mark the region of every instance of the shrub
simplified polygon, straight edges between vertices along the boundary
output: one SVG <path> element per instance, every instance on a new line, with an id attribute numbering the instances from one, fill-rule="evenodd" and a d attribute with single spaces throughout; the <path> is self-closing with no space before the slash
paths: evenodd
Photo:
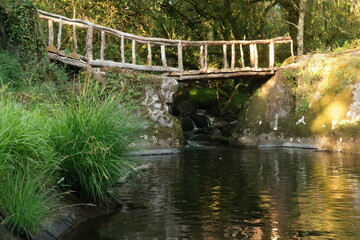
<path id="1" fill-rule="evenodd" d="M 55 149 L 63 159 L 61 163 L 62 174 L 65 178 L 65 182 L 70 185 L 81 194 L 81 196 L 88 200 L 101 202 L 110 200 L 112 195 L 112 188 L 119 179 L 123 177 L 130 163 L 121 157 L 131 142 L 133 142 L 139 133 L 141 124 L 138 120 L 131 117 L 129 105 L 119 105 L 119 99 L 117 95 L 112 93 L 104 93 L 103 89 L 98 84 L 90 83 L 86 83 L 80 86 L 79 93 L 75 93 L 67 101 L 60 105 L 59 109 L 55 113 L 57 120 L 54 130 L 54 135 Z"/>

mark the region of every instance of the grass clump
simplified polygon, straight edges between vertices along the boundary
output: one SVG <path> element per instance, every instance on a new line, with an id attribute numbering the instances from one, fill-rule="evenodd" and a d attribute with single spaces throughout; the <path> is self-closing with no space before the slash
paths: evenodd
<path id="1" fill-rule="evenodd" d="M 44 220 L 51 210 L 51 204 L 47 201 L 52 188 L 52 184 L 55 180 L 53 177 L 58 163 L 54 157 L 55 155 L 50 143 L 50 128 L 46 118 L 40 110 L 34 109 L 30 111 L 25 109 L 21 104 L 17 103 L 10 99 L 3 96 L 0 99 L 0 220 L 3 225 L 14 233 L 31 237 L 42 225 Z"/>
<path id="2" fill-rule="evenodd" d="M 140 127 L 139 121 L 134 118 L 130 111 L 128 105 L 119 105 L 119 96 L 113 93 L 105 93 L 103 88 L 99 84 L 86 82 L 80 88 L 69 100 L 63 102 L 55 113 L 57 120 L 54 130 L 55 134 L 54 141 L 56 150 L 62 159 L 61 165 L 61 173 L 64 177 L 66 183 L 79 192 L 82 197 L 88 200 L 99 202 L 109 201 L 113 195 L 112 189 L 117 181 L 123 177 L 128 168 L 129 163 L 121 157 L 127 149 L 129 144 L 137 137 Z"/>

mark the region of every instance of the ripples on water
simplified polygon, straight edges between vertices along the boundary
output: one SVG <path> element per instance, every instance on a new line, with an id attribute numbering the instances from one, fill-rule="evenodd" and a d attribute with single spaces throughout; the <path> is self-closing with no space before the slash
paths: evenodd
<path id="1" fill-rule="evenodd" d="M 185 150 L 181 155 L 148 157 L 154 166 L 143 176 L 141 181 L 127 184 L 121 188 L 122 198 L 129 204 L 129 212 L 121 212 L 95 219 L 83 224 L 70 235 L 66 240 L 76 240 L 163 239 L 320 239 L 360 239 L 360 160 L 358 156 L 349 154 L 333 154 L 295 149 L 244 149 L 222 148 L 194 148 Z"/>

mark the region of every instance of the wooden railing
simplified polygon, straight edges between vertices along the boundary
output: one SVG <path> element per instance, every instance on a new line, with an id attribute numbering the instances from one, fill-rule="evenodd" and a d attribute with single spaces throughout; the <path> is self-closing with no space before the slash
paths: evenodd
<path id="1" fill-rule="evenodd" d="M 267 70 L 274 71 L 275 67 L 275 44 L 281 44 L 290 43 L 290 51 L 292 56 L 294 56 L 293 47 L 293 40 L 289 37 L 281 37 L 265 40 L 258 40 L 250 41 L 244 40 L 222 41 L 194 41 L 174 40 L 161 38 L 145 37 L 131 34 L 78 19 L 73 19 L 39 10 L 39 17 L 48 21 L 48 52 L 65 56 L 65 53 L 61 50 L 63 29 L 63 25 L 72 25 L 73 53 L 66 55 L 67 58 L 71 58 L 77 60 L 83 60 L 88 65 L 95 67 L 115 67 L 146 71 L 171 72 L 178 72 L 181 77 L 184 71 L 183 48 L 188 47 L 199 47 L 199 55 L 200 69 L 196 69 L 200 73 L 205 73 L 212 71 L 208 66 L 209 53 L 208 48 L 211 46 L 222 46 L 223 50 L 223 60 L 222 69 L 216 70 L 237 71 L 261 71 L 265 68 L 259 68 L 259 64 L 258 45 L 263 44 L 269 46 L 269 54 L 268 58 L 269 66 Z M 112 35 L 120 39 L 119 55 L 121 60 L 118 62 L 105 59 L 106 39 L 106 35 Z M 79 46 L 78 48 L 77 28 L 83 28 L 87 29 L 86 40 L 86 55 L 82 56 L 78 54 Z M 136 47 L 138 43 L 147 44 L 147 64 L 137 64 L 137 60 Z M 94 59 L 93 41 L 94 35 L 94 31 L 101 31 L 101 37 L 100 54 L 98 59 Z M 177 48 L 177 62 L 176 66 L 169 66 L 166 55 L 167 47 L 173 47 Z M 161 65 L 153 65 L 152 47 L 160 47 L 161 59 Z M 131 63 L 127 62 L 125 58 L 125 40 L 131 41 Z M 250 66 L 246 66 L 244 54 L 244 46 L 249 44 Z M 55 48 L 54 44 L 54 23 L 58 23 L 57 38 L 57 43 Z M 240 67 L 236 67 L 236 49 L 237 45 L 239 50 L 239 57 Z M 231 46 L 230 68 L 228 64 L 228 46 Z"/>

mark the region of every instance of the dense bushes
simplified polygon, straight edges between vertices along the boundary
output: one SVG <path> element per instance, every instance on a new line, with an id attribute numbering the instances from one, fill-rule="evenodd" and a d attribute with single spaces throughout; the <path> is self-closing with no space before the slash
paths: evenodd
<path id="1" fill-rule="evenodd" d="M 32 81 L 40 74 L 30 74 L 21 70 L 21 66 L 17 65 L 9 72 L 1 70 L 10 68 L 7 64 L 12 64 L 11 54 L 0 54 L 0 76 L 6 76 L 7 81 L 0 91 L 0 223 L 14 233 L 31 237 L 44 223 L 44 219 L 50 215 L 58 203 L 54 203 L 54 193 L 57 197 L 60 191 L 65 192 L 73 189 L 83 200 L 101 203 L 110 201 L 114 195 L 112 187 L 131 169 L 131 164 L 122 157 L 131 142 L 135 140 L 142 124 L 133 112 L 132 105 L 127 101 L 123 101 L 117 94 L 107 90 L 89 78 L 82 77 L 74 82 L 46 82 Z M 16 73 L 20 73 L 27 80 L 19 87 L 8 88 L 9 84 L 14 83 L 13 86 L 22 81 Z"/>

